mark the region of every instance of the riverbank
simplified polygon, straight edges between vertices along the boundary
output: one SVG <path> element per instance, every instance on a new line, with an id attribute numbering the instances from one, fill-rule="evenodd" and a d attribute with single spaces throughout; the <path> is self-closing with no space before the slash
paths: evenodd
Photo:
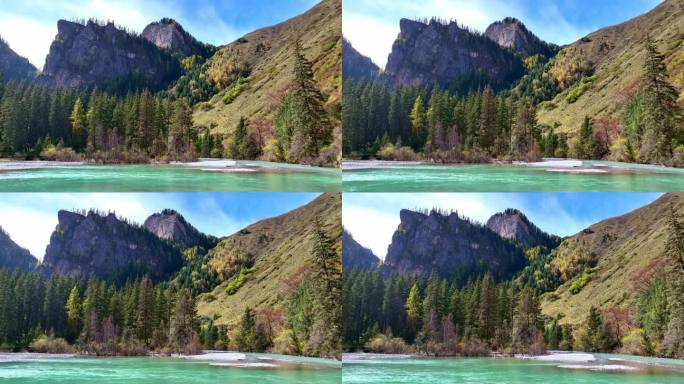
<path id="1" fill-rule="evenodd" d="M 276 355 L 207 351 L 203 355 L 181 356 L 117 357 L 87 357 L 75 355 L 53 355 L 18 353 L 6 354 L 0 353 L 0 382 L 14 384 L 48 383 L 53 384 L 120 384 L 125 382 L 155 384 L 183 383 L 188 384 L 240 383 L 283 384 L 317 383 L 326 384 L 340 384 L 341 363 L 324 359 L 306 358 Z"/>
<path id="2" fill-rule="evenodd" d="M 612 192 L 659 192 L 684 190 L 684 169 L 659 166 L 616 162 L 556 159 L 550 158 L 540 162 L 493 163 L 489 164 L 450 165 L 419 162 L 363 161 L 342 162 L 344 192 L 543 192 Z"/>
<path id="3" fill-rule="evenodd" d="M 383 383 L 383 384 L 419 382 L 428 384 L 450 382 L 469 382 L 505 384 L 525 384 L 537 382 L 556 382 L 568 384 L 620 384 L 625 382 L 644 384 L 657 383 L 661 384 L 680 383 L 684 370 L 684 361 L 678 360 L 635 356 L 592 353 L 552 351 L 545 355 L 533 356 L 516 355 L 512 357 L 496 356 L 491 357 L 435 358 L 410 355 L 347 354 L 343 355 L 343 383 Z"/>

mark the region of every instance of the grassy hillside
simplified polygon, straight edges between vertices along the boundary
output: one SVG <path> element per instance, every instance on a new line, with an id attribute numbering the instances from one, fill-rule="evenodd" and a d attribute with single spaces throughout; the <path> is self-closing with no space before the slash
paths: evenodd
<path id="1" fill-rule="evenodd" d="M 257 222 L 234 234 L 223 239 L 210 253 L 209 266 L 219 274 L 219 280 L 225 280 L 210 293 L 202 295 L 198 301 L 198 314 L 215 319 L 216 324 L 235 324 L 243 313 L 246 306 L 256 309 L 269 308 L 283 310 L 289 297 L 313 267 L 312 253 L 315 218 L 319 218 L 335 243 L 339 255 L 341 251 L 341 198 L 339 194 L 322 194 L 309 204 L 282 215 Z M 241 269 L 241 273 L 233 274 Z"/>
<path id="2" fill-rule="evenodd" d="M 680 92 L 679 101 L 684 105 L 684 0 L 666 0 L 655 8 L 647 13 L 620 24 L 598 30 L 565 47 L 554 59 L 548 74 L 556 79 L 563 91 L 552 100 L 542 103 L 538 111 L 538 122 L 557 127 L 559 132 L 573 132 L 578 131 L 584 116 L 599 117 L 620 117 L 624 106 L 638 88 L 643 74 L 643 64 L 645 56 L 644 44 L 647 34 L 655 41 L 660 52 L 664 54 L 670 80 Z"/>
<path id="3" fill-rule="evenodd" d="M 543 313 L 553 316 L 562 313 L 566 316 L 562 322 L 579 323 L 584 320 L 592 305 L 602 309 L 607 309 L 613 306 L 634 310 L 638 293 L 647 283 L 652 274 L 662 271 L 669 261 L 663 257 L 664 245 L 667 239 L 668 215 L 671 207 L 680 215 L 684 214 L 684 194 L 666 194 L 651 204 L 621 216 L 605 220 L 591 226 L 577 234 L 566 239 L 556 250 L 556 256 L 552 262 L 560 271 L 563 278 L 568 280 L 554 292 L 544 295 L 542 306 Z"/>
<path id="4" fill-rule="evenodd" d="M 265 120 L 269 125 L 277 108 L 293 77 L 293 63 L 294 42 L 300 38 L 305 56 L 313 63 L 314 75 L 327 101 L 327 106 L 330 111 L 337 111 L 340 97 L 342 40 L 341 35 L 341 0 L 325 0 L 306 12 L 279 24 L 254 31 L 219 49 L 204 67 L 204 75 L 211 79 L 221 90 L 208 101 L 197 105 L 194 114 L 194 123 L 213 128 L 213 132 L 226 133 L 232 132 L 241 117 Z"/>

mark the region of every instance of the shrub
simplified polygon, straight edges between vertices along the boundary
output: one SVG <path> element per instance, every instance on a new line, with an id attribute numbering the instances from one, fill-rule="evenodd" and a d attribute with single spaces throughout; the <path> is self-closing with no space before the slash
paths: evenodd
<path id="1" fill-rule="evenodd" d="M 35 352 L 42 353 L 53 353 L 57 354 L 72 353 L 74 352 L 74 348 L 66 342 L 66 340 L 62 338 L 55 338 L 44 334 L 37 337 L 34 341 L 29 344 L 29 349 Z"/>
<path id="2" fill-rule="evenodd" d="M 414 349 L 410 346 L 401 338 L 390 335 L 379 334 L 366 343 L 364 347 L 367 351 L 378 353 L 403 354 L 413 353 Z"/>
<path id="3" fill-rule="evenodd" d="M 597 76 L 591 76 L 589 77 L 583 77 L 579 82 L 573 89 L 569 91 L 568 95 L 566 97 L 566 101 L 569 103 L 574 103 L 589 87 L 593 83 Z"/>
<path id="4" fill-rule="evenodd" d="M 248 85 L 251 80 L 251 77 L 242 78 L 244 77 L 238 77 L 237 81 L 227 90 L 223 97 L 224 104 L 229 104 L 233 102 L 241 93 L 245 89 L 246 89 Z"/>
<path id="5" fill-rule="evenodd" d="M 52 145 L 51 145 L 41 151 L 39 156 L 41 160 L 56 161 L 83 161 L 83 156 L 77 153 L 71 148 L 62 148 Z"/>

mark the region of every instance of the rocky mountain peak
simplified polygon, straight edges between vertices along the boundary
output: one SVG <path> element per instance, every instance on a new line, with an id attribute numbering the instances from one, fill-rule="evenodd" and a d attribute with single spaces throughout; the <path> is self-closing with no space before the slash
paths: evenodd
<path id="1" fill-rule="evenodd" d="M 37 263 L 36 258 L 30 254 L 30 252 L 16 244 L 4 230 L 0 226 L 0 268 L 17 269 L 28 271 L 34 269 Z"/>
<path id="2" fill-rule="evenodd" d="M 25 58 L 19 55 L 11 49 L 8 43 L 0 36 L 0 74 L 2 75 L 3 81 L 12 80 L 32 80 L 36 75 L 36 68 Z"/>
<path id="3" fill-rule="evenodd" d="M 201 246 L 206 249 L 212 248 L 213 244 L 205 235 L 189 224 L 181 214 L 174 210 L 170 209 L 166 209 L 161 212 L 153 214 L 146 219 L 143 226 L 149 231 L 156 235 L 159 239 L 169 240 L 178 244 L 185 248 L 196 246 Z"/>
<path id="4" fill-rule="evenodd" d="M 509 84 L 523 75 L 524 68 L 520 58 L 482 35 L 459 25 L 454 21 L 444 21 L 434 18 L 430 20 L 420 20 L 400 19 L 400 32 L 392 47 L 383 77 L 392 85 L 402 85 L 423 86 L 438 85 L 442 87 L 455 86 L 468 89 L 480 86 L 489 85 L 496 89 Z"/>
<path id="5" fill-rule="evenodd" d="M 208 47 L 198 41 L 183 28 L 182 25 L 175 20 L 170 18 L 162 18 L 160 21 L 151 23 L 144 28 L 141 36 L 154 44 L 161 49 L 167 49 L 183 56 L 198 55 L 205 57 L 209 55 L 209 51 Z"/>
<path id="6" fill-rule="evenodd" d="M 512 49 L 526 56 L 541 54 L 548 58 L 553 55 L 553 50 L 544 42 L 527 29 L 523 23 L 516 18 L 511 17 L 507 17 L 500 21 L 497 21 L 488 26 L 485 31 L 484 35 L 502 47 Z"/>
<path id="7" fill-rule="evenodd" d="M 127 279 L 147 275 L 154 280 L 160 280 L 168 277 L 180 269 L 184 261 L 179 250 L 166 241 L 160 239 L 142 227 L 119 218 L 112 212 L 106 214 L 92 210 L 86 213 L 61 210 L 58 213 L 58 224 L 50 239 L 42 265 L 46 272 L 62 276 L 85 278 L 92 276 L 123 283 Z"/>
<path id="8" fill-rule="evenodd" d="M 540 229 L 527 218 L 522 212 L 517 209 L 508 208 L 503 212 L 496 213 L 488 219 L 486 226 L 498 234 L 503 238 L 512 240 L 518 243 L 525 248 L 528 248 L 542 245 L 550 249 L 558 245 L 559 239 L 546 233 Z"/>
<path id="9" fill-rule="evenodd" d="M 119 28 L 112 22 L 102 22 L 91 20 L 82 23 L 72 21 L 58 20 L 58 33 L 51 45 L 40 81 L 54 87 L 81 87 L 88 88 L 96 86 L 107 91 L 122 93 L 129 90 L 147 88 L 154 90 L 165 87 L 180 75 L 180 63 L 169 52 L 160 49 L 146 39 Z"/>
<path id="10" fill-rule="evenodd" d="M 435 273 L 443 277 L 460 276 L 465 279 L 490 271 L 497 278 L 510 277 L 524 266 L 525 258 L 520 249 L 487 228 L 462 217 L 456 212 L 447 213 L 436 210 L 420 212 L 405 209 L 400 211 L 400 223 L 393 236 L 383 267 L 391 271 L 406 275 L 427 276 Z"/>
<path id="11" fill-rule="evenodd" d="M 371 59 L 363 55 L 355 49 L 349 41 L 343 38 L 342 43 L 342 75 L 344 80 L 350 79 L 359 80 L 373 80 L 379 75 L 380 69 L 378 66 L 373 63 Z"/>
<path id="12" fill-rule="evenodd" d="M 342 262 L 343 268 L 350 270 L 354 268 L 369 269 L 375 269 L 380 263 L 380 259 L 369 249 L 364 247 L 356 241 L 346 229 L 343 229 L 342 238 Z"/>

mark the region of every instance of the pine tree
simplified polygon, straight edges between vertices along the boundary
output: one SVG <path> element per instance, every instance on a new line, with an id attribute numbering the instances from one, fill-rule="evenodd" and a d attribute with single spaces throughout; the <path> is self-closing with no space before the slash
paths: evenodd
<path id="1" fill-rule="evenodd" d="M 71 119 L 72 129 L 73 147 L 77 150 L 83 149 L 86 141 L 87 135 L 87 115 L 84 107 L 80 97 L 79 97 L 74 105 L 70 118 Z"/>
<path id="2" fill-rule="evenodd" d="M 67 338 L 69 341 L 73 341 L 77 336 L 80 331 L 82 322 L 82 315 L 80 297 L 78 287 L 77 285 L 74 285 L 69 294 L 65 307 L 67 315 L 67 320 L 70 332 Z"/>
<path id="3" fill-rule="evenodd" d="M 246 149 L 248 137 L 248 126 L 246 121 L 244 117 L 241 117 L 237 126 L 234 131 L 233 136 L 233 140 L 230 147 L 230 156 L 235 159 L 246 159 Z"/>
<path id="4" fill-rule="evenodd" d="M 410 113 L 410 118 L 412 131 L 412 140 L 411 140 L 413 149 L 417 151 L 422 150 L 425 143 L 427 131 L 427 124 L 423 101 L 421 96 L 417 96 Z"/>
<path id="5" fill-rule="evenodd" d="M 677 104 L 678 92 L 667 80 L 667 70 L 663 56 L 658 50 L 652 39 L 647 35 L 645 44 L 646 58 L 644 64 L 645 73 L 644 82 L 644 92 L 646 107 L 645 125 L 647 130 L 645 142 L 642 148 L 642 158 L 649 161 L 661 161 L 672 156 L 673 149 L 676 144 L 676 140 L 681 130 L 680 122 L 681 112 Z"/>
<path id="6" fill-rule="evenodd" d="M 414 283 L 410 290 L 409 296 L 408 296 L 405 307 L 407 315 L 408 323 L 409 331 L 408 329 L 409 337 L 409 341 L 414 339 L 416 332 L 422 327 L 421 321 L 423 314 L 421 302 L 420 291 L 417 283 Z"/>
<path id="7" fill-rule="evenodd" d="M 192 117 L 191 112 L 185 100 L 181 99 L 176 103 L 174 111 L 174 117 L 172 125 L 169 131 L 168 143 L 167 147 L 168 151 L 168 156 L 173 159 L 177 159 L 185 157 L 188 151 L 189 133 L 192 126 Z"/>
<path id="8" fill-rule="evenodd" d="M 581 159 L 590 159 L 593 157 L 595 150 L 595 142 L 593 128 L 591 121 L 589 117 L 585 115 L 582 126 L 580 130 L 580 145 L 578 153 L 578 157 Z"/>

